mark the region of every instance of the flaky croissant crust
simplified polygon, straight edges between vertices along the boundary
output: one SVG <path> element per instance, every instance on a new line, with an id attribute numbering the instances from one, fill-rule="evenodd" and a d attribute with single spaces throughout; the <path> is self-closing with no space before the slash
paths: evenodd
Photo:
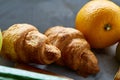
<path id="1" fill-rule="evenodd" d="M 17 62 L 31 63 L 48 64 L 53 63 L 55 61 L 60 58 L 61 54 L 60 55 L 60 50 L 54 46 L 50 44 L 50 43 L 47 37 L 43 34 L 39 32 L 37 28 L 32 25 L 28 24 L 15 24 L 13 25 L 3 32 L 3 45 L 1 53 L 1 57 L 2 56 L 6 58 L 14 61 Z"/>
<path id="2" fill-rule="evenodd" d="M 57 26 L 53 27 L 49 29 L 45 32 L 45 35 L 49 38 L 50 42 L 61 50 L 61 55 L 62 57 L 57 61 L 56 62 L 57 64 L 66 66 L 76 71 L 81 75 L 85 77 L 91 74 L 97 74 L 95 73 L 99 72 L 98 62 L 97 59 L 94 54 L 90 49 L 90 45 L 88 43 L 85 39 L 82 33 L 79 31 L 75 29 L 71 28 L 67 28 L 60 26 Z"/>

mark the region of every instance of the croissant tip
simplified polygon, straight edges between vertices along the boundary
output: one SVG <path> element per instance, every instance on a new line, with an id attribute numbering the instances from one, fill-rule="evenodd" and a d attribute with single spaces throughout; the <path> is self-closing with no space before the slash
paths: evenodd
<path id="1" fill-rule="evenodd" d="M 46 59 L 43 59 L 46 61 L 50 63 L 57 61 L 61 56 L 61 51 L 56 47 L 52 45 L 46 45 L 46 46 L 45 50 L 46 48 L 45 52 L 46 50 L 45 55 Z"/>

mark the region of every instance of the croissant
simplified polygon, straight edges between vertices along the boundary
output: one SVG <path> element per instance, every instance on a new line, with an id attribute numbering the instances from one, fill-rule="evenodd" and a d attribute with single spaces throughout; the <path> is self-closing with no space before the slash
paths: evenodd
<path id="1" fill-rule="evenodd" d="M 53 27 L 49 29 L 45 32 L 45 34 L 49 39 L 51 43 L 52 44 L 61 50 L 61 58 L 56 61 L 56 64 L 63 66 L 66 66 L 72 69 L 73 70 L 74 70 L 80 75 L 84 77 L 86 77 L 91 74 L 95 74 L 99 72 L 99 68 L 97 59 L 94 54 L 90 49 L 90 45 L 88 43 L 85 39 L 82 33 L 79 31 L 75 29 L 71 28 L 67 28 L 60 26 L 57 26 Z"/>
<path id="2" fill-rule="evenodd" d="M 17 62 L 30 63 L 46 64 L 50 64 L 54 62 L 60 58 L 61 56 L 61 51 L 56 47 L 50 44 L 50 43 L 47 37 L 43 34 L 39 32 L 37 28 L 32 25 L 28 24 L 15 24 L 13 25 L 6 30 L 2 32 L 3 38 L 3 44 L 2 49 L 0 55 L 7 59 Z"/>

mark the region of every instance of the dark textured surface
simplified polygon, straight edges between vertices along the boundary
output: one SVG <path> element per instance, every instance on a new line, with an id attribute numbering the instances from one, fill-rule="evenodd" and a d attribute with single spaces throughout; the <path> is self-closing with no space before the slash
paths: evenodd
<path id="1" fill-rule="evenodd" d="M 60 25 L 74 27 L 74 19 L 77 12 L 80 8 L 84 4 L 88 1 L 90 0 L 0 0 L 0 25 L 2 29 L 5 29 L 11 25 L 17 23 L 29 23 L 34 25 L 39 28 L 40 31 L 43 32 L 49 27 L 55 26 L 56 25 Z"/>
<path id="2" fill-rule="evenodd" d="M 38 27 L 39 31 L 43 32 L 48 28 L 53 26 L 60 25 L 68 27 L 74 27 L 74 22 L 75 16 L 77 12 L 85 3 L 89 1 L 90 0 L 0 0 L 0 26 L 2 30 L 6 29 L 10 26 L 16 23 L 29 23 Z M 116 45 L 104 49 L 98 50 L 93 50 L 96 54 L 97 57 L 99 61 L 100 69 L 101 69 L 99 73 L 96 75 L 92 75 L 87 78 L 84 78 L 79 76 L 72 71 L 68 69 L 54 65 L 45 66 L 41 66 L 46 69 L 57 73 L 60 74 L 73 78 L 76 80 L 113 80 L 113 78 L 118 68 L 118 62 L 114 59 Z M 7 61 L 3 61 L 1 58 L 0 62 L 1 64 L 6 65 L 10 65 Z M 120 5 L 120 1 L 118 0 L 111 0 L 114 2 L 119 5 Z M 40 65 L 39 67 L 41 67 Z"/>

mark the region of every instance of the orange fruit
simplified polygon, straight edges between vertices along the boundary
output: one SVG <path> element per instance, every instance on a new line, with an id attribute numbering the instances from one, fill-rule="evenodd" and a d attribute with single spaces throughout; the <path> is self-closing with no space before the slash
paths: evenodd
<path id="1" fill-rule="evenodd" d="M 76 28 L 75 26 L 75 28 L 81 31 L 84 35 L 87 41 L 88 41 L 92 48 L 104 48 L 112 45 L 120 40 L 120 10 L 119 6 L 112 2 L 113 1 L 105 0 L 94 0 L 90 1 L 83 6 L 78 12 L 76 16 L 75 23 Z"/>

